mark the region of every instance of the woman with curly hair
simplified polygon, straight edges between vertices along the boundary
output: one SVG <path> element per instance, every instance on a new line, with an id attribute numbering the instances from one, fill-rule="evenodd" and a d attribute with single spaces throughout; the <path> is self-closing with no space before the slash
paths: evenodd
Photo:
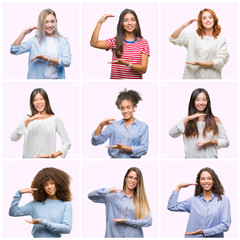
<path id="1" fill-rule="evenodd" d="M 186 183 L 178 184 L 176 188 L 173 192 L 169 199 L 168 204 L 168 210 L 172 211 L 181 212 L 187 212 L 190 214 L 186 231 L 185 236 L 190 238 L 197 237 L 209 237 L 220 238 L 224 237 L 224 232 L 228 231 L 231 223 L 230 203 L 228 198 L 224 194 L 224 189 L 217 175 L 212 168 L 202 168 L 198 174 L 196 179 L 196 183 Z M 181 202 L 178 202 L 178 198 L 181 188 L 185 188 L 195 184 L 195 196 Z"/>
<path id="2" fill-rule="evenodd" d="M 227 45 L 225 39 L 220 35 L 221 31 L 221 27 L 218 23 L 218 19 L 214 11 L 210 9 L 206 8 L 201 10 L 198 16 L 198 19 L 193 19 L 189 20 L 180 27 L 171 35 L 170 40 L 173 44 L 186 47 L 187 49 L 187 60 L 184 72 L 183 79 L 221 79 L 221 71 L 223 67 L 227 62 L 229 57 L 229 54 L 227 50 Z M 183 30 L 195 21 L 197 21 L 197 28 L 196 32 L 192 33 L 182 33 Z"/>
<path id="3" fill-rule="evenodd" d="M 117 27 L 117 34 L 115 38 L 111 38 L 106 40 L 99 40 L 99 34 L 102 24 L 110 17 L 114 17 L 114 15 L 108 14 L 104 14 L 97 23 L 97 24 L 92 35 L 91 42 L 90 41 L 91 46 L 96 48 L 108 50 L 110 49 L 113 51 L 111 73 L 111 79 L 142 79 L 142 75 L 147 71 L 148 59 L 150 55 L 150 51 L 149 46 L 147 40 L 143 38 L 141 34 L 141 30 L 138 18 L 136 14 L 133 10 L 129 9 L 124 9 L 120 15 L 119 20 Z"/>
<path id="4" fill-rule="evenodd" d="M 26 188 L 19 190 L 15 195 L 10 207 L 9 211 L 9 215 L 14 217 L 31 215 L 32 220 L 24 220 L 27 222 L 33 224 L 32 233 L 33 237 L 42 237 L 46 238 L 57 237 L 61 237 L 61 234 L 66 234 L 70 233 L 72 225 L 72 212 L 70 184 L 70 176 L 63 171 L 55 168 L 45 168 L 40 171 L 37 174 L 34 178 L 32 183 L 31 188 Z M 22 195 L 26 193 L 31 193 L 33 196 L 33 201 L 32 201 L 21 207 L 18 206 L 22 196 Z"/>
<path id="5" fill-rule="evenodd" d="M 89 199 L 97 203 L 104 203 L 106 207 L 106 228 L 105 237 L 116 237 L 121 238 L 125 237 L 132 238 L 130 237 L 139 238 L 143 237 L 142 227 L 148 227 L 152 225 L 152 218 L 150 213 L 150 209 L 147 197 L 145 191 L 143 178 L 142 173 L 137 167 L 130 167 L 126 173 L 123 182 L 123 190 L 118 188 L 114 187 L 110 189 L 104 188 L 99 189 L 92 192 L 88 194 Z"/>
<path id="6" fill-rule="evenodd" d="M 59 32 L 57 28 L 57 20 L 56 13 L 51 9 L 45 9 L 40 12 L 38 19 L 38 26 L 29 27 L 23 31 L 11 46 L 10 54 L 17 55 L 29 52 L 28 71 L 27 79 L 65 79 L 65 71 L 64 67 L 69 67 L 71 62 L 71 55 L 69 43 L 67 39 L 62 36 Z M 37 30 L 36 35 L 32 38 L 23 43 L 22 42 L 26 35 L 30 34 L 33 30 Z"/>
<path id="7" fill-rule="evenodd" d="M 45 90 L 41 88 L 37 88 L 32 91 L 30 98 L 30 103 L 31 115 L 25 115 L 18 126 L 15 130 L 11 135 L 11 141 L 18 141 L 24 134 L 23 158 L 55 158 L 59 157 L 65 158 L 66 155 L 71 146 L 71 144 L 61 118 L 59 116 L 55 115 L 51 108 L 49 99 L 47 94 Z M 58 133 L 62 141 L 62 147 L 56 152 L 56 132 Z"/>
<path id="8" fill-rule="evenodd" d="M 127 91 L 126 89 L 120 92 L 118 96 L 116 101 L 116 105 L 121 112 L 123 119 L 115 122 L 115 119 L 108 118 L 99 123 L 99 124 L 92 136 L 92 144 L 96 146 L 97 145 L 105 143 L 109 138 L 108 154 L 113 158 L 139 158 L 147 153 L 148 149 L 148 126 L 147 124 L 136 119 L 133 114 L 137 106 L 138 102 L 142 100 L 141 96 L 138 92 L 131 90 Z M 104 126 L 107 126 L 105 130 L 103 131 Z"/>
<path id="9" fill-rule="evenodd" d="M 229 146 L 229 141 L 227 135 L 223 126 L 219 118 L 212 114 L 210 98 L 208 92 L 202 88 L 198 88 L 193 91 L 191 95 L 189 104 L 188 109 L 188 116 L 182 120 L 181 120 L 171 128 L 169 132 L 170 136 L 176 138 L 183 134 L 183 139 L 185 146 L 185 158 L 218 158 L 218 149 L 225 148 Z"/>

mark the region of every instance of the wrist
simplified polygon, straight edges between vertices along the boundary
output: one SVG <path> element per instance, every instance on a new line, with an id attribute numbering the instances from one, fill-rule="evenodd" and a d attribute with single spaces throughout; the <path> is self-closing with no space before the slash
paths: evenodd
<path id="1" fill-rule="evenodd" d="M 130 69 L 132 68 L 132 63 L 130 62 L 126 62 L 127 68 Z"/>
<path id="2" fill-rule="evenodd" d="M 180 185 L 179 183 L 176 188 L 176 191 L 180 191 L 182 187 L 181 183 Z"/>

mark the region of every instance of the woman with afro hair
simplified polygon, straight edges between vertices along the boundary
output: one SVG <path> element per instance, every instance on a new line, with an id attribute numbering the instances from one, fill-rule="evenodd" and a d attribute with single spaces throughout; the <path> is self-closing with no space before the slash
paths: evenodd
<path id="1" fill-rule="evenodd" d="M 176 188 L 173 192 L 169 199 L 168 204 L 168 210 L 178 212 L 187 212 L 190 214 L 186 231 L 185 236 L 192 238 L 199 237 L 222 238 L 224 237 L 224 232 L 228 231 L 231 223 L 230 203 L 228 198 L 224 194 L 224 189 L 217 175 L 213 169 L 207 167 L 200 170 L 198 174 L 196 179 L 196 183 L 186 183 L 178 184 Z M 195 196 L 181 202 L 178 202 L 179 193 L 181 188 L 185 188 L 195 184 Z"/>
<path id="2" fill-rule="evenodd" d="M 92 136 L 92 144 L 96 146 L 97 145 L 105 143 L 109 138 L 108 154 L 113 158 L 139 158 L 147 153 L 148 149 L 148 144 L 149 140 L 148 135 L 148 126 L 147 124 L 136 119 L 133 114 L 137 106 L 138 102 L 142 100 L 141 96 L 138 92 L 131 90 L 127 91 L 125 88 L 124 91 L 121 91 L 118 96 L 116 101 L 116 105 L 121 112 L 123 119 L 116 121 L 114 119 L 108 118 L 101 121 Z M 107 126 L 105 130 L 103 131 L 104 126 Z"/>
<path id="3" fill-rule="evenodd" d="M 39 171 L 33 180 L 31 188 L 25 188 L 18 190 L 14 197 L 9 210 L 9 215 L 14 217 L 31 215 L 32 220 L 24 220 L 33 225 L 32 233 L 33 237 L 45 237 L 43 238 L 61 237 L 61 234 L 66 234 L 70 233 L 72 225 L 72 206 L 70 202 L 71 200 L 71 192 L 69 187 L 70 183 L 70 176 L 63 171 L 55 168 L 45 168 Z M 33 196 L 33 201 L 32 201 L 21 207 L 18 206 L 22 196 L 22 195 L 26 193 L 31 193 Z"/>

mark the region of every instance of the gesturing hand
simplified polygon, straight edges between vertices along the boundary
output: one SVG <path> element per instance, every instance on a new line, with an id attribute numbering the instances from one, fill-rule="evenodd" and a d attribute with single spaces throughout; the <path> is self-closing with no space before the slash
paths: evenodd
<path id="1" fill-rule="evenodd" d="M 25 222 L 32 224 L 38 224 L 39 223 L 39 219 L 33 219 L 31 220 L 25 220 Z"/>
<path id="2" fill-rule="evenodd" d="M 182 184 L 178 184 L 176 188 L 177 191 L 180 191 L 181 188 L 185 188 L 193 185 L 197 185 L 197 183 L 180 183 Z"/>
<path id="3" fill-rule="evenodd" d="M 204 113 L 195 113 L 195 114 L 188 116 L 189 121 L 190 120 L 194 120 L 193 119 L 201 117 L 207 115 Z"/>
<path id="4" fill-rule="evenodd" d="M 40 155 L 35 158 L 56 158 L 55 154 L 51 154 L 47 155 Z"/>
<path id="5" fill-rule="evenodd" d="M 28 34 L 32 32 L 33 30 L 41 28 L 38 26 L 31 26 L 29 27 L 23 31 L 25 34 Z"/>
<path id="6" fill-rule="evenodd" d="M 31 59 L 30 60 L 29 62 L 33 63 L 33 61 L 37 59 L 44 60 L 43 57 L 44 59 L 44 55 L 38 55 L 33 58 Z"/>
<path id="7" fill-rule="evenodd" d="M 195 21 L 199 21 L 196 19 L 191 19 L 189 20 L 182 25 L 185 27 L 187 27 L 193 23 Z"/>
<path id="8" fill-rule="evenodd" d="M 106 148 L 111 148 L 116 149 L 123 150 L 123 144 L 117 143 L 116 145 L 112 146 L 106 146 Z"/>
<path id="9" fill-rule="evenodd" d="M 22 194 L 28 193 L 32 193 L 31 194 L 39 189 L 36 188 L 25 188 L 20 190 Z"/>
<path id="10" fill-rule="evenodd" d="M 100 23 L 102 23 L 106 21 L 109 17 L 115 17 L 115 15 L 109 14 L 104 14 L 99 20 Z"/>
<path id="11" fill-rule="evenodd" d="M 108 62 L 108 64 L 118 64 L 127 65 L 125 60 L 124 60 L 120 58 L 118 58 L 118 59 L 111 62 Z"/>
<path id="12" fill-rule="evenodd" d="M 217 145 L 218 141 L 217 143 L 217 140 L 207 140 L 207 141 L 194 143 L 197 145 L 195 146 L 202 147 L 213 145 Z"/>
<path id="13" fill-rule="evenodd" d="M 123 190 L 116 187 L 114 187 L 110 189 L 110 193 L 112 193 L 123 192 Z"/>
<path id="14" fill-rule="evenodd" d="M 126 219 L 112 219 L 112 221 L 120 223 L 125 223 L 126 221 Z"/>
<path id="15" fill-rule="evenodd" d="M 99 124 L 103 127 L 114 123 L 115 119 L 107 118 L 108 119 L 105 119 Z"/>
<path id="16" fill-rule="evenodd" d="M 36 114 L 29 118 L 25 120 L 25 127 L 32 121 L 34 121 L 36 119 L 44 119 L 49 117 L 49 115 L 43 114 L 37 113 L 39 114 Z"/>
<path id="17" fill-rule="evenodd" d="M 203 234 L 203 231 L 202 230 L 198 230 L 194 232 L 186 232 L 185 235 L 194 235 Z"/>

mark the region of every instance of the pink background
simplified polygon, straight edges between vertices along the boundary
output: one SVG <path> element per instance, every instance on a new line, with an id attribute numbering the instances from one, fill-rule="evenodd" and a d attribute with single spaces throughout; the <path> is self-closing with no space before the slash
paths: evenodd
<path id="1" fill-rule="evenodd" d="M 125 89 L 138 91 L 141 95 L 143 100 L 138 103 L 134 117 L 148 124 L 149 128 L 149 146 L 148 153 L 141 158 L 154 158 L 158 157 L 158 124 L 159 126 L 158 117 L 158 84 L 154 82 L 138 82 L 138 85 L 134 82 L 114 81 L 116 82 L 106 82 L 96 83 L 98 82 L 83 83 L 82 88 L 82 138 L 82 149 L 83 157 L 88 158 L 102 158 L 104 157 L 109 158 L 106 146 L 108 146 L 108 141 L 104 144 L 96 146 L 91 145 L 91 140 L 92 134 L 96 129 L 99 123 L 106 118 L 115 118 L 117 121 L 123 118 L 120 111 L 115 104 L 119 92 Z"/>
<path id="2" fill-rule="evenodd" d="M 43 161 L 39 161 L 19 161 L 3 162 L 3 190 L 4 194 L 3 199 L 3 227 L 3 237 L 21 237 L 28 238 L 32 237 L 31 232 L 33 225 L 25 222 L 26 219 L 31 219 L 31 216 L 15 217 L 10 217 L 8 214 L 9 208 L 14 195 L 20 189 L 30 187 L 33 180 L 38 171 L 44 168 L 49 167 L 53 167 L 58 168 L 68 173 L 71 177 L 71 186 L 70 184 L 72 195 L 73 221 L 72 229 L 70 234 L 63 234 L 62 237 L 79 237 L 79 211 L 80 213 L 79 204 L 79 166 L 77 162 L 70 161 L 66 162 L 53 161 L 49 162 L 48 160 Z M 31 194 L 24 194 L 22 198 L 19 206 L 22 206 L 27 203 L 33 200 Z"/>
<path id="3" fill-rule="evenodd" d="M 161 4 L 161 63 L 162 61 L 161 70 L 162 71 L 161 78 L 167 78 L 182 79 L 187 55 L 187 51 L 185 47 L 181 47 L 173 45 L 169 40 L 170 35 L 178 28 L 188 20 L 197 18 L 200 11 L 205 8 L 209 8 L 213 10 L 216 14 L 219 20 L 219 24 L 222 28 L 221 34 L 225 39 L 227 43 L 230 56 L 228 63 L 224 67 L 222 71 L 222 78 L 225 79 L 233 78 L 237 78 L 237 16 L 237 3 L 207 3 L 203 3 L 165 3 Z M 183 32 L 194 32 L 197 28 L 196 22 L 195 22 L 183 30 Z"/>
<path id="4" fill-rule="evenodd" d="M 159 222 L 158 221 L 158 205 L 159 207 L 158 192 L 159 187 L 158 184 L 158 163 L 151 161 L 139 162 L 139 161 L 132 163 L 132 161 L 125 161 L 127 162 L 119 161 L 94 161 L 88 162 L 84 161 L 82 167 L 82 214 L 82 237 L 95 237 L 101 238 L 105 236 L 106 223 L 105 216 L 105 205 L 103 204 L 95 203 L 88 199 L 88 194 L 94 190 L 101 188 L 110 188 L 115 187 L 122 188 L 123 179 L 127 171 L 130 167 L 138 167 L 142 172 L 144 180 L 145 189 L 149 203 L 153 221 L 152 226 L 143 228 L 145 238 L 146 237 L 158 237 Z"/>
<path id="5" fill-rule="evenodd" d="M 141 32 L 144 38 L 147 39 L 150 47 L 150 55 L 147 72 L 143 76 L 144 79 L 156 79 L 158 76 L 158 43 L 159 45 L 158 36 L 158 3 L 133 3 L 129 2 L 125 3 L 83 3 L 82 6 L 82 77 L 85 79 L 110 79 L 111 65 L 107 63 L 112 60 L 112 51 L 108 51 L 94 48 L 90 46 L 90 40 L 98 20 L 105 14 L 112 14 L 116 16 L 114 18 L 110 18 L 105 22 L 103 24 L 99 36 L 99 40 L 105 40 L 116 36 L 118 20 L 121 12 L 127 8 L 134 10 L 137 14 L 141 29 Z"/>
<path id="6" fill-rule="evenodd" d="M 161 96 L 161 154 L 163 158 L 185 158 L 183 137 L 173 138 L 169 135 L 169 131 L 173 125 L 188 115 L 188 106 L 191 93 L 197 88 L 202 88 L 206 89 L 210 97 L 213 114 L 219 118 L 225 129 L 231 145 L 227 148 L 218 149 L 219 158 L 237 158 L 237 125 L 237 83 L 233 82 L 213 82 L 196 81 L 192 82 L 177 82 L 162 83 Z"/>
<path id="7" fill-rule="evenodd" d="M 11 45 L 21 33 L 25 29 L 30 26 L 36 26 L 39 13 L 44 9 L 49 8 L 53 9 L 56 13 L 58 21 L 58 29 L 61 35 L 68 38 L 72 56 L 72 61 L 70 67 L 66 68 L 65 67 L 66 79 L 77 79 L 79 76 L 79 4 L 75 3 L 31 3 L 7 3 L 3 4 L 3 52 L 3 77 L 6 79 L 26 79 L 28 70 L 28 53 L 16 56 L 9 53 Z M 24 38 L 23 42 L 34 36 L 36 32 L 34 31 Z"/>
<path id="8" fill-rule="evenodd" d="M 68 153 L 66 158 L 77 158 L 79 155 L 79 84 L 75 82 L 69 82 L 61 81 L 56 84 L 54 81 L 43 82 L 34 81 L 32 82 L 26 81 L 24 82 L 12 82 L 3 84 L 3 154 L 4 158 L 22 158 L 23 146 L 23 136 L 19 141 L 15 142 L 10 140 L 11 133 L 13 132 L 26 114 L 31 114 L 29 102 L 31 92 L 36 88 L 43 88 L 47 92 L 53 112 L 61 118 L 67 132 L 72 145 Z M 58 134 L 56 134 L 57 144 L 57 151 L 61 146 L 61 140 Z"/>
<path id="9" fill-rule="evenodd" d="M 237 229 L 238 223 L 237 219 L 238 207 L 238 202 L 237 195 L 238 197 L 237 170 L 237 161 L 221 161 L 173 161 L 172 162 L 166 161 L 162 162 L 161 167 L 161 221 L 162 225 L 161 230 L 161 237 L 183 238 L 186 230 L 189 214 L 184 212 L 185 213 L 177 212 L 172 212 L 167 209 L 168 200 L 172 192 L 176 188 L 177 184 L 184 183 L 195 183 L 196 178 L 198 173 L 202 168 L 206 167 L 210 167 L 215 171 L 219 178 L 225 190 L 225 195 L 229 198 L 231 206 L 231 220 L 232 222 L 228 232 L 225 233 L 225 237 L 237 237 Z M 182 201 L 191 197 L 194 195 L 194 186 L 190 186 L 187 188 L 181 189 L 179 197 L 179 201 Z"/>

